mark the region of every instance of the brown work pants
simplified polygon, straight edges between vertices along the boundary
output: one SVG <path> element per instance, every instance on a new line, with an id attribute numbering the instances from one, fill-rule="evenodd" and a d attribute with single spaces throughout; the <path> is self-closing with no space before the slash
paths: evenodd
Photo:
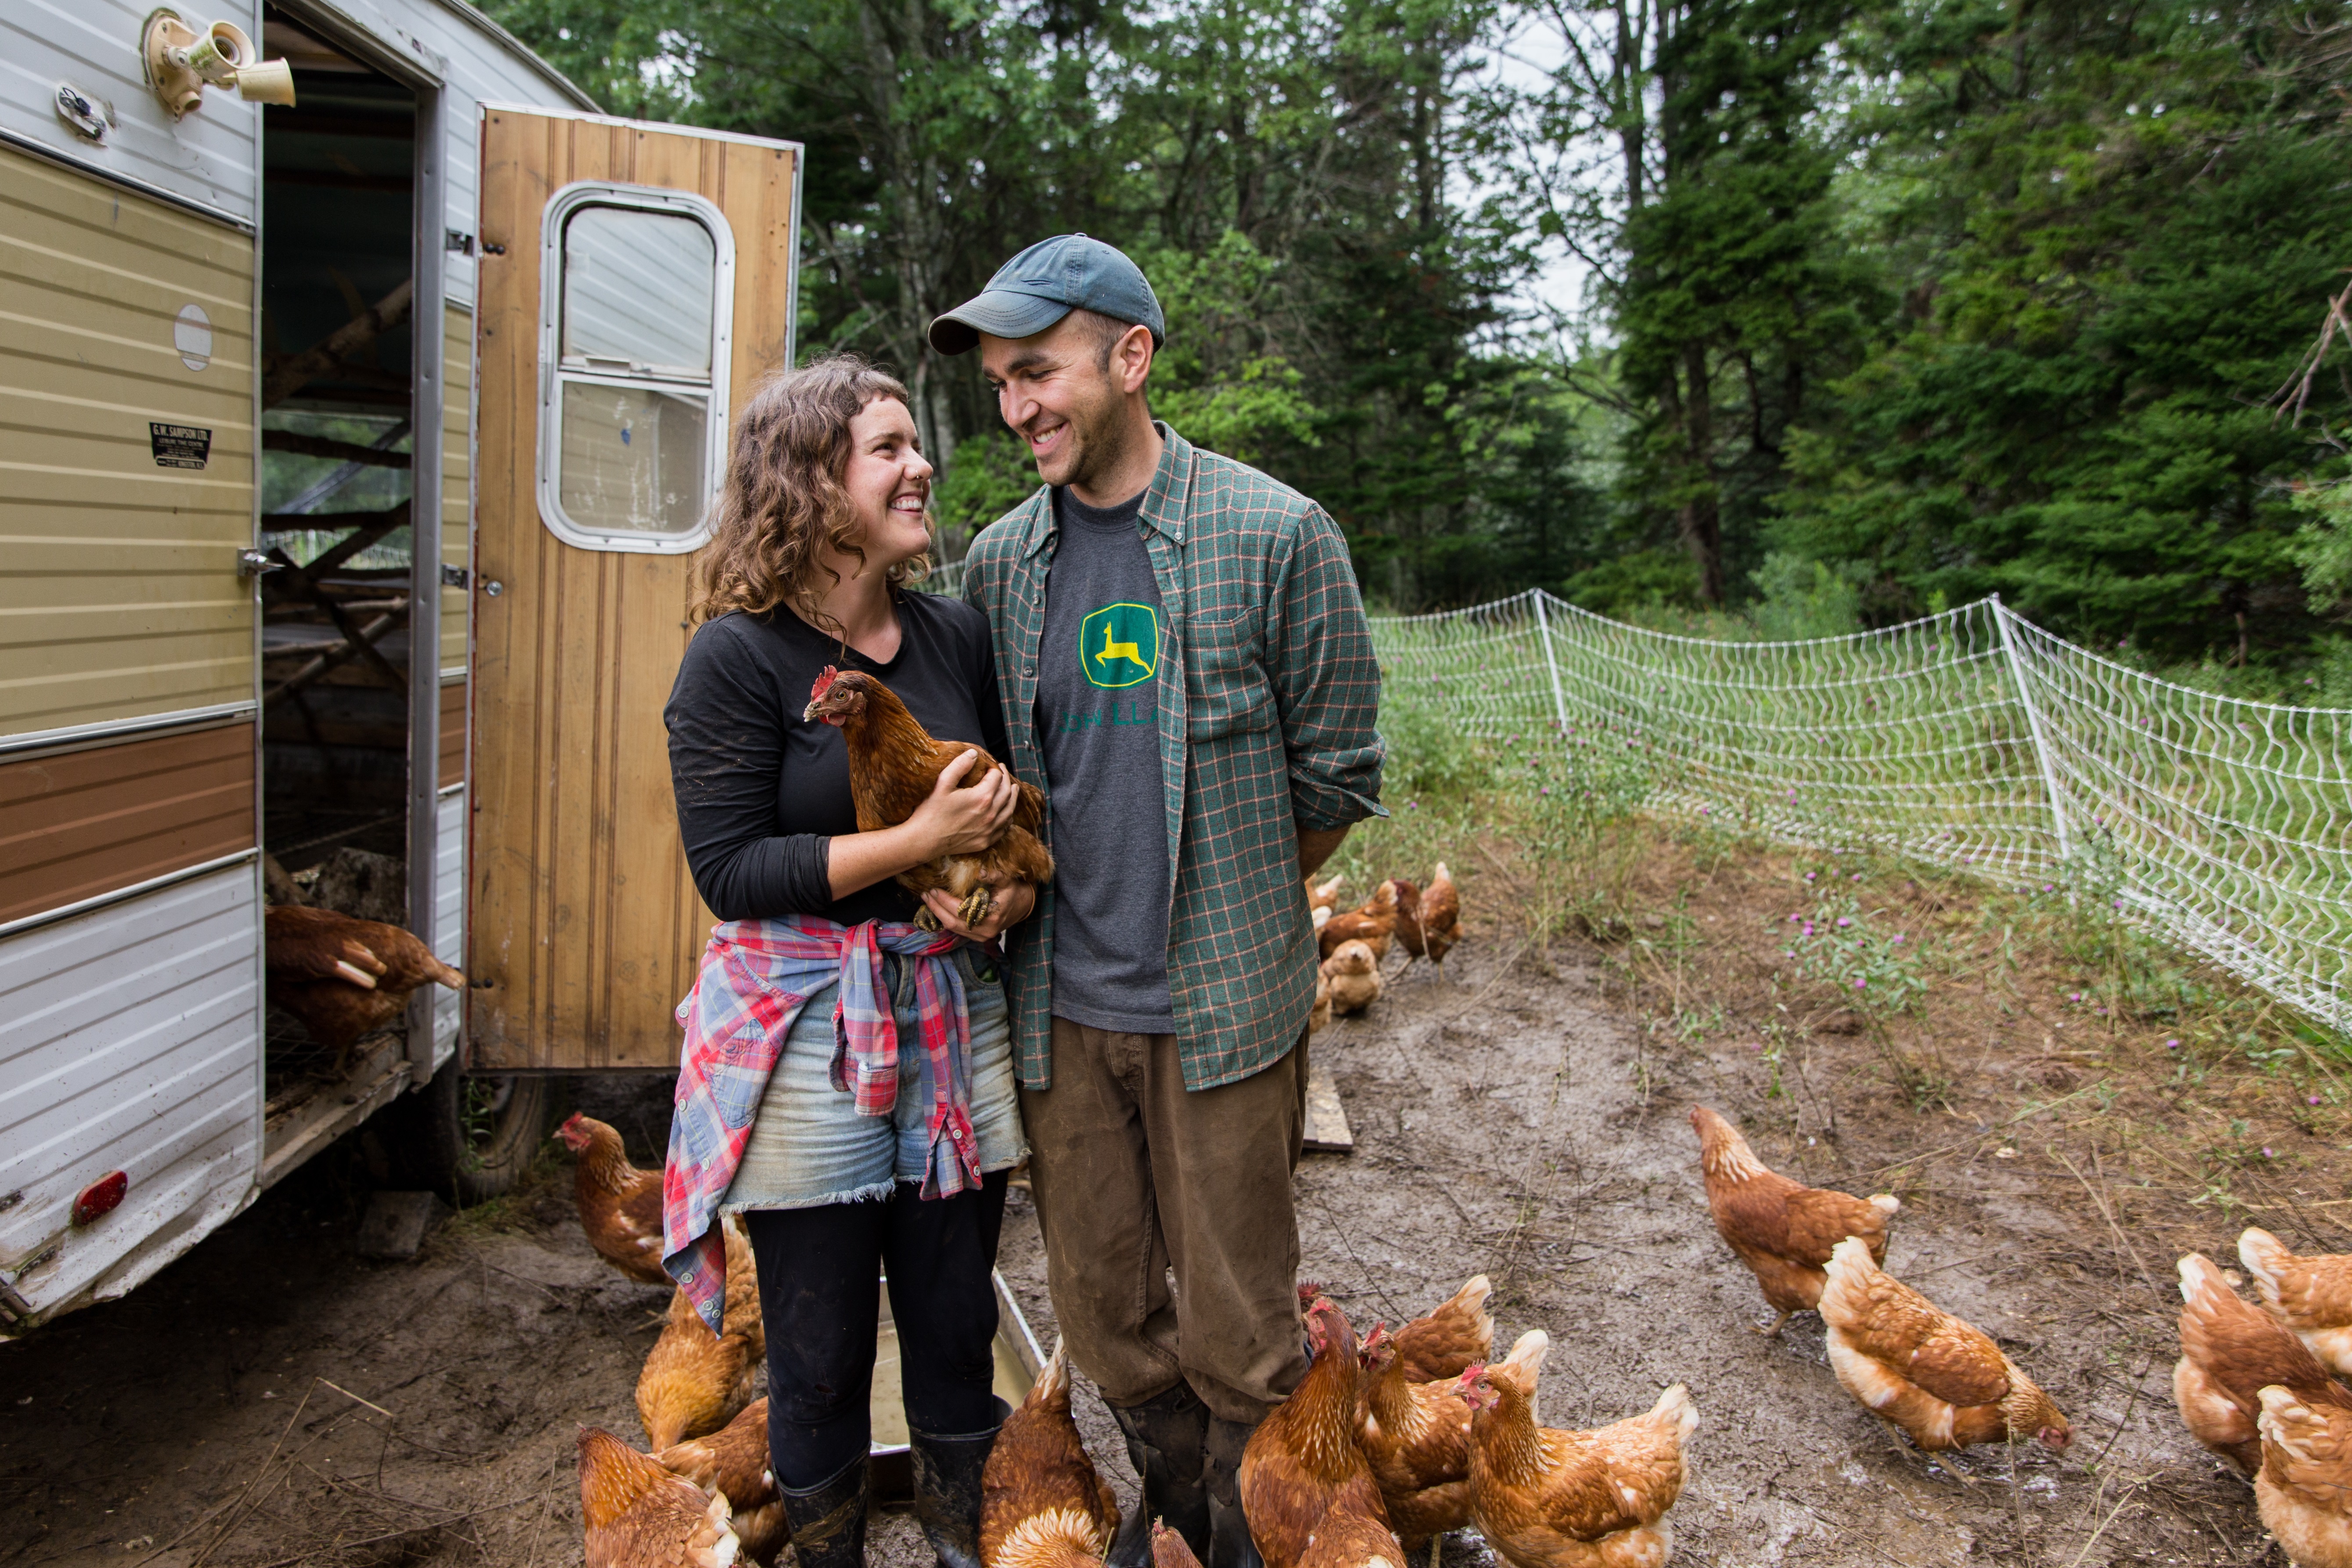
<path id="1" fill-rule="evenodd" d="M 1306 1368 L 1296 1293 L 1299 1252 L 1291 1184 L 1303 1139 L 1307 1057 L 1305 1035 L 1290 1053 L 1250 1078 L 1192 1093 L 1185 1090 L 1175 1036 L 1110 1032 L 1053 1018 L 1051 1089 L 1020 1091 L 1054 1308 L 1071 1358 L 1114 1406 L 1135 1405 L 1186 1380 L 1216 1417 L 1254 1425 L 1297 1385 Z"/>

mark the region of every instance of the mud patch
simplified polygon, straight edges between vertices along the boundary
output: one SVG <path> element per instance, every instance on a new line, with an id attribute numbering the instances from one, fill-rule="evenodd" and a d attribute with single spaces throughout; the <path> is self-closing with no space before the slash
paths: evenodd
<path id="1" fill-rule="evenodd" d="M 1479 1270 L 1493 1276 L 1502 1339 L 1538 1326 L 1552 1335 L 1540 1412 L 1550 1425 L 1596 1425 L 1646 1407 L 1667 1383 L 1688 1383 L 1701 1412 L 1690 1484 L 1673 1514 L 1680 1563 L 2252 1563 L 2264 1550 L 2249 1492 L 2186 1438 L 2170 1406 L 2168 1329 L 2146 1280 L 2126 1277 L 2105 1222 L 2020 1163 L 1977 1155 L 1978 1122 L 1874 1100 L 1846 1105 L 1838 1139 L 1786 1117 L 1754 1052 L 1730 1038 L 1666 1047 L 1608 994 L 1590 952 L 1519 953 L 1513 932 L 1488 929 L 1453 955 L 1445 980 L 1415 968 L 1370 1012 L 1315 1037 L 1355 1126 L 1354 1153 L 1307 1156 L 1297 1184 L 1306 1265 L 1361 1325 L 1412 1317 Z M 568 1166 L 551 1162 L 530 1191 L 450 1224 L 410 1264 L 363 1263 L 350 1249 L 365 1182 L 356 1158 L 317 1163 L 131 1299 L 69 1317 L 0 1356 L 0 1564 L 263 1565 L 578 1562 L 574 1424 L 597 1423 L 642 1442 L 630 1394 L 663 1293 L 620 1279 L 590 1253 L 570 1208 Z M 1836 1386 L 1811 1316 L 1770 1342 L 1750 1331 L 1769 1313 L 1709 1225 L 1684 1113 L 1696 1098 L 1747 1123 L 1762 1156 L 1796 1177 L 1868 1192 L 1904 1151 L 1966 1143 L 1905 1188 L 1889 1266 L 1993 1334 L 2055 1397 L 2078 1431 L 2070 1452 L 1976 1450 L 1953 1468 L 1911 1457 Z M 1001 1263 L 1042 1339 L 1055 1331 L 1033 1212 L 1015 1193 Z M 606 1079 L 589 1109 L 622 1128 L 642 1163 L 667 1135 L 663 1087 Z M 1081 1425 L 1125 1501 L 1134 1495 L 1116 1432 L 1091 1390 L 1081 1392 Z M 878 1521 L 871 1560 L 901 1568 L 929 1562 L 908 1519 Z M 1445 1546 L 1456 1568 L 1491 1560 L 1468 1533 Z"/>

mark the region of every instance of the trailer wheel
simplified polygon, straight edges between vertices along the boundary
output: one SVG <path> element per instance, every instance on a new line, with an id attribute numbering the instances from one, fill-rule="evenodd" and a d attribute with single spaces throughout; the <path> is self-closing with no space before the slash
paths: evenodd
<path id="1" fill-rule="evenodd" d="M 510 1191 L 538 1155 L 544 1141 L 556 1097 L 555 1080 L 541 1075 L 468 1076 L 452 1060 L 420 1092 L 404 1097 L 377 1119 L 393 1180 L 451 1197 L 459 1208 L 481 1203 Z"/>

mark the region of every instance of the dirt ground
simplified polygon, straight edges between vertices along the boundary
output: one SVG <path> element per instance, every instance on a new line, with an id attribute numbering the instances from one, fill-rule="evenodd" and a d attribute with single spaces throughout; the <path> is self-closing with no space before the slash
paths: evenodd
<path id="1" fill-rule="evenodd" d="M 1507 924 L 1484 923 L 1438 978 L 1414 969 L 1367 1016 L 1339 1021 L 1312 1046 L 1335 1076 L 1358 1142 L 1351 1154 L 1308 1154 L 1297 1180 L 1306 1267 L 1364 1327 L 1416 1314 L 1479 1270 L 1493 1276 L 1501 1342 L 1537 1326 L 1552 1335 L 1541 1413 L 1550 1426 L 1598 1425 L 1646 1407 L 1667 1383 L 1687 1383 L 1701 1412 L 1688 1485 L 1672 1515 L 1679 1563 L 2283 1564 L 2257 1522 L 2249 1490 L 2185 1436 L 2169 1401 L 2171 1247 L 2195 1244 L 2225 1258 L 2244 1216 L 2171 1200 L 2119 1215 L 2113 1165 L 2091 1172 L 2104 1107 L 2021 1070 L 2016 1050 L 1953 1047 L 1940 1100 L 1899 1094 L 1860 1037 L 1807 1025 L 1769 1058 L 1737 976 L 1676 965 L 1669 1003 L 1654 954 L 1664 918 L 1613 950 L 1565 942 L 1530 952 Z M 446 1224 L 411 1263 L 365 1263 L 351 1250 L 365 1176 L 346 1155 L 319 1161 L 129 1300 L 74 1315 L 0 1353 L 0 1568 L 51 1563 L 287 1568 L 293 1564 L 578 1563 L 574 1423 L 598 1423 L 641 1442 L 630 1393 L 662 1293 L 617 1277 L 590 1253 L 569 1206 L 569 1166 L 552 1157 L 530 1191 Z M 1744 1122 L 1767 1162 L 1813 1183 L 1903 1194 L 1888 1266 L 1994 1335 L 2068 1412 L 2077 1435 L 2070 1452 L 1979 1450 L 1949 1466 L 1903 1451 L 1835 1384 L 1810 1314 L 1772 1342 L 1749 1331 L 1769 1313 L 1708 1222 L 1685 1110 L 1698 1100 Z M 1698 942 L 1740 955 L 1790 864 L 1755 860 L 1735 875 L 1667 866 L 1648 890 Z M 613 1079 L 579 1087 L 574 1102 L 621 1127 L 643 1163 L 664 1137 L 666 1087 Z M 1001 1263 L 1042 1340 L 1055 1331 L 1033 1212 L 1015 1193 Z M 1133 1488 L 1107 1416 L 1088 1389 L 1079 1400 L 1089 1444 L 1126 1499 Z M 895 1513 L 877 1525 L 873 1560 L 900 1568 L 927 1561 L 908 1520 Z M 1467 1532 L 1446 1544 L 1453 1568 L 1492 1560 Z"/>

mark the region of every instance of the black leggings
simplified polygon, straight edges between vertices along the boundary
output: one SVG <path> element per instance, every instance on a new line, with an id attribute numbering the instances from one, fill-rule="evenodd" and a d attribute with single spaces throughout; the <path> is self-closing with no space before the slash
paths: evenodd
<path id="1" fill-rule="evenodd" d="M 980 1190 L 924 1201 L 912 1184 L 898 1183 L 891 1198 L 788 1210 L 753 1210 L 743 1215 L 757 1262 L 767 1346 L 771 1465 L 780 1487 L 805 1490 L 834 1477 L 869 1450 L 871 1379 L 877 1344 L 878 1275 L 887 1269 L 908 1426 L 941 1437 L 982 1432 L 995 1426 L 992 1341 L 999 1320 L 991 1279 L 999 1241 L 1008 1172 L 986 1175 Z"/>

